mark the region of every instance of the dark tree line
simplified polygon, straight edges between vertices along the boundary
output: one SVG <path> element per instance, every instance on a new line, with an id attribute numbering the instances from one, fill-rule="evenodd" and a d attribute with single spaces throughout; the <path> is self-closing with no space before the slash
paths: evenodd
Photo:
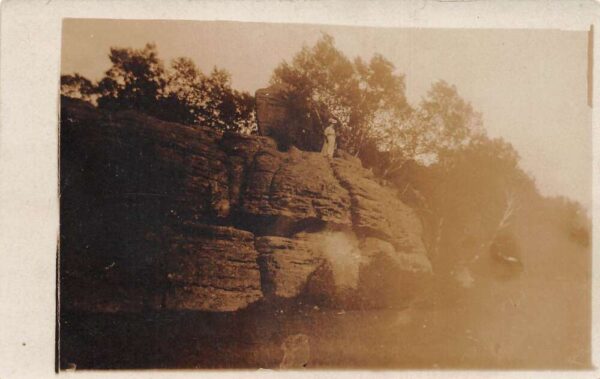
<path id="1" fill-rule="evenodd" d="M 114 111 L 118 110 L 135 109 L 164 120 L 190 125 L 200 124 L 221 130 L 240 132 L 252 132 L 256 127 L 253 96 L 236 90 L 231 87 L 231 79 L 229 73 L 215 67 L 210 74 L 204 74 L 189 58 L 176 58 L 167 69 L 163 61 L 159 59 L 156 46 L 148 43 L 143 49 L 111 48 L 109 55 L 112 65 L 101 80 L 94 83 L 78 74 L 61 76 L 61 93 L 66 96 L 79 98 L 94 103 L 100 108 Z"/>
<path id="2" fill-rule="evenodd" d="M 404 75 L 396 73 L 394 65 L 384 57 L 377 54 L 367 61 L 359 57 L 351 60 L 336 48 L 334 38 L 324 35 L 313 47 L 303 47 L 289 63 L 285 61 L 275 68 L 271 80 L 272 84 L 285 84 L 289 93 L 291 113 L 301 117 L 312 112 L 325 121 L 333 119 L 337 122 L 338 145 L 348 153 L 359 156 L 365 161 L 376 160 L 383 176 L 390 176 L 407 161 L 435 162 L 450 152 L 465 146 L 472 140 L 485 138 L 480 115 L 459 95 L 455 87 L 441 80 L 433 85 L 426 97 L 416 106 L 410 105 L 406 100 Z M 191 59 L 182 57 L 175 59 L 167 68 L 159 57 L 155 45 L 149 44 L 142 49 L 111 48 L 109 54 L 112 65 L 96 84 L 78 74 L 61 76 L 61 93 L 66 96 L 81 98 L 107 110 L 135 109 L 162 119 L 190 125 L 202 125 L 222 130 L 249 132 L 255 130 L 256 123 L 254 98 L 249 94 L 234 90 L 231 86 L 230 75 L 224 70 L 215 68 L 208 74 L 202 73 Z"/>

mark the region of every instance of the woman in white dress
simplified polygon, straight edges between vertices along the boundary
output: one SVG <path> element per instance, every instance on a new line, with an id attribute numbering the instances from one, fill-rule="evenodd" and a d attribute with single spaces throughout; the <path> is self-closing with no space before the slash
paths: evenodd
<path id="1" fill-rule="evenodd" d="M 335 149 L 336 141 L 336 133 L 334 128 L 332 124 L 328 125 L 324 131 L 325 139 L 322 150 L 322 154 L 332 159 Z"/>

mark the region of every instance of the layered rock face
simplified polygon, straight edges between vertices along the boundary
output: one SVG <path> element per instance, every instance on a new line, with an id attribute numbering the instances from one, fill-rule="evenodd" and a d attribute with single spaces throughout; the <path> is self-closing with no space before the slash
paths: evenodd
<path id="1" fill-rule="evenodd" d="M 332 163 L 333 170 L 342 185 L 347 188 L 351 198 L 352 208 L 353 227 L 360 236 L 374 236 L 390 243 L 398 250 L 407 253 L 425 255 L 425 250 L 421 240 L 422 227 L 413 210 L 398 199 L 395 189 L 378 184 L 372 172 L 364 169 L 357 158 L 346 158 L 344 159 L 334 159 Z"/>
<path id="2" fill-rule="evenodd" d="M 255 155 L 253 164 L 248 173 L 246 187 L 242 197 L 240 210 L 244 214 L 260 218 L 266 216 L 275 216 L 281 222 L 287 220 L 291 223 L 296 223 L 304 221 L 326 222 L 341 225 L 350 225 L 350 198 L 347 192 L 340 184 L 335 177 L 328 161 L 318 154 L 306 152 L 293 148 L 286 152 L 280 152 L 268 146 Z"/>
<path id="3" fill-rule="evenodd" d="M 417 284 L 429 276 L 431 269 L 421 239 L 421 225 L 414 212 L 399 200 L 394 190 L 380 185 L 358 160 L 346 157 L 328 159 L 320 154 L 291 148 L 281 152 L 276 142 L 268 137 L 222 134 L 200 126 L 190 127 L 161 121 L 133 112 L 107 114 L 78 101 L 63 98 L 61 112 L 61 305 L 66 309 L 121 312 L 151 309 L 214 311 L 236 311 L 256 302 L 279 298 L 327 298 L 335 306 L 351 306 L 347 299 L 372 307 L 401 306 L 418 294 Z"/>
<path id="4" fill-rule="evenodd" d="M 214 311 L 231 311 L 247 305 L 261 298 L 260 274 L 257 262 L 258 255 L 254 247 L 254 237 L 252 233 L 230 227 L 195 225 L 186 232 L 176 236 L 166 263 L 167 279 L 171 287 L 165 295 L 165 308 L 170 309 L 198 309 Z"/>

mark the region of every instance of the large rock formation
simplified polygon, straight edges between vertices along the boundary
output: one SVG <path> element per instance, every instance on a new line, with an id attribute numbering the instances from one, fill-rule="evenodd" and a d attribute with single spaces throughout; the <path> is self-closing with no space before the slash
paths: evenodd
<path id="1" fill-rule="evenodd" d="M 398 199 L 394 190 L 380 185 L 358 160 L 346 157 L 329 160 L 320 154 L 292 148 L 282 152 L 270 137 L 224 134 L 199 126 L 191 127 L 160 121 L 135 112 L 105 113 L 79 101 L 63 98 L 61 110 L 61 305 L 66 309 L 121 312 L 148 309 L 235 311 L 262 299 L 302 297 L 310 302 L 312 294 L 329 298 L 334 306 L 348 306 L 339 293 L 351 293 L 362 306 L 400 306 L 418 293 L 413 284 L 428 276 L 431 270 L 421 239 L 420 223 L 412 210 Z"/>

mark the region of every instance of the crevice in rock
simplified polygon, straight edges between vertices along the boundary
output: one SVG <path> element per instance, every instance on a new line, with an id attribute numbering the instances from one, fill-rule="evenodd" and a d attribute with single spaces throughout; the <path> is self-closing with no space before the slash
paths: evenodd
<path id="1" fill-rule="evenodd" d="M 255 165 L 256 157 L 261 151 L 260 147 L 259 150 L 253 154 L 249 162 L 245 166 L 242 175 L 240 179 L 240 184 L 237 202 L 236 203 L 236 208 L 241 209 L 244 204 L 244 198 L 243 194 L 244 194 L 248 186 L 248 179 L 250 171 Z"/>
<path id="2" fill-rule="evenodd" d="M 251 232 L 257 236 L 278 236 L 290 238 L 296 234 L 302 232 L 313 233 L 317 233 L 327 229 L 339 230 L 345 226 L 329 222 L 323 221 L 322 219 L 315 217 L 300 219 L 296 219 L 279 215 L 274 216 L 270 215 L 256 215 L 244 213 L 239 213 L 234 218 L 234 226 L 235 228 Z"/>
<path id="3" fill-rule="evenodd" d="M 358 218 L 359 216 L 357 211 L 358 207 L 358 201 L 356 196 L 353 192 L 351 186 L 344 180 L 342 178 L 337 171 L 334 164 L 332 159 L 328 159 L 328 164 L 332 171 L 333 176 L 337 181 L 340 186 L 347 191 L 350 198 L 350 214 L 352 229 L 358 236 L 360 231 L 355 229 L 358 224 Z M 341 159 L 339 158 L 333 158 L 336 159 Z"/>
<path id="4" fill-rule="evenodd" d="M 270 298 L 274 296 L 275 290 L 275 284 L 272 279 L 272 275 L 269 274 L 268 270 L 268 256 L 259 252 L 257 259 L 257 263 L 259 268 L 260 280 L 261 289 L 265 298 Z M 254 248 L 258 253 L 257 240 L 257 236 L 255 236 L 254 243 Z"/>
<path id="5" fill-rule="evenodd" d="M 219 290 L 230 292 L 242 292 L 246 290 L 259 290 L 261 289 L 254 286 L 246 285 L 248 286 L 234 286 L 230 287 L 218 286 L 213 284 L 191 283 L 183 283 L 180 289 L 184 289 L 194 287 Z"/>
<path id="6" fill-rule="evenodd" d="M 224 153 L 226 158 L 224 164 L 227 170 L 228 190 L 228 195 L 230 207 L 227 222 L 231 224 L 242 207 L 243 209 L 244 195 L 248 185 L 248 177 L 255 165 L 256 158 L 263 150 L 259 139 L 248 136 L 241 137 L 236 135 L 229 135 L 225 134 L 218 144 L 219 149 Z M 246 141 L 239 145 L 235 143 L 240 141 Z M 233 145 L 229 147 L 228 143 Z"/>
<path id="7" fill-rule="evenodd" d="M 268 191 L 269 200 L 272 201 L 273 199 L 273 194 L 275 191 L 274 184 L 275 186 L 275 179 L 277 176 L 284 168 L 287 163 L 287 159 L 282 159 L 284 160 L 281 160 L 278 167 L 274 172 L 271 178 L 269 186 L 269 193 Z"/>

